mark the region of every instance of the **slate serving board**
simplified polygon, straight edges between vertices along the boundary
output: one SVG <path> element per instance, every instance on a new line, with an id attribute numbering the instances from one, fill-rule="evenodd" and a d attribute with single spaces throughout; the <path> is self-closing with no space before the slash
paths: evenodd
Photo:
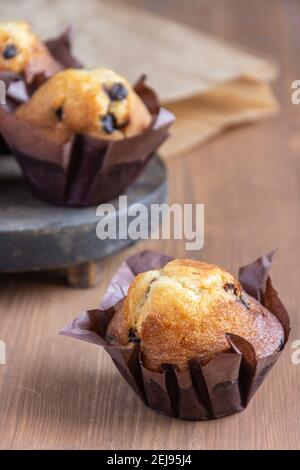
<path id="1" fill-rule="evenodd" d="M 99 240 L 96 236 L 96 226 L 100 219 L 96 215 L 96 207 L 80 209 L 54 207 L 35 198 L 22 180 L 20 172 L 12 157 L 2 156 L 0 160 L 0 272 L 4 273 L 56 269 L 79 265 L 101 259 L 133 244 L 133 240 Z M 159 204 L 165 202 L 167 198 L 166 168 L 161 159 L 155 156 L 138 179 L 125 193 L 128 197 L 128 206 L 137 203 L 143 203 L 148 207 L 154 203 Z M 118 212 L 118 220 L 128 214 Z M 118 207 L 118 201 L 113 201 L 114 206 Z"/>

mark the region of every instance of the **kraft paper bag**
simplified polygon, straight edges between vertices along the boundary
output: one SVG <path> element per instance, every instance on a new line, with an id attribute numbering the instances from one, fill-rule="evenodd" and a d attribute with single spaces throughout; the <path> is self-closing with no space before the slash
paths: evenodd
<path id="1" fill-rule="evenodd" d="M 86 0 L 82 2 L 39 0 L 2 0 L 0 6 L 0 18 L 15 18 L 17 10 L 19 18 L 30 20 L 36 31 L 41 33 L 42 37 L 49 37 L 59 31 L 68 23 L 74 26 L 74 53 L 80 61 L 90 67 L 101 66 L 113 68 L 133 82 L 140 74 L 146 74 L 150 85 L 157 90 L 163 103 L 178 117 L 172 132 L 173 136 L 163 148 L 163 155 L 166 159 L 183 154 L 187 150 L 219 133 L 227 127 L 271 116 L 278 112 L 278 105 L 269 84 L 277 75 L 277 66 L 270 60 L 203 33 L 197 30 L 149 13 L 144 10 L 130 6 L 130 2 L 117 0 Z"/>

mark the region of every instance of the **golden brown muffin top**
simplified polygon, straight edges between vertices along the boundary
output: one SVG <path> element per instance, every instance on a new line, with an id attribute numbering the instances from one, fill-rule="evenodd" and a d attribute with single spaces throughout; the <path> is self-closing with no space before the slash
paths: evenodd
<path id="1" fill-rule="evenodd" d="M 48 50 L 41 40 L 33 33 L 29 23 L 22 21 L 9 21 L 0 23 L 0 71 L 7 71 L 19 74 L 29 74 L 36 70 L 38 72 L 48 66 L 57 71 L 60 68 L 50 54 Z"/>
<path id="2" fill-rule="evenodd" d="M 61 72 L 50 79 L 36 91 L 29 101 L 20 107 L 16 113 L 17 117 L 28 120 L 41 128 L 52 131 L 59 139 L 66 140 L 70 132 L 88 134 L 98 138 L 119 139 L 136 135 L 149 127 L 152 117 L 147 108 L 126 80 L 111 70 L 104 68 L 98 68 L 93 70 L 75 69 L 69 69 Z"/>
<path id="3" fill-rule="evenodd" d="M 230 349 L 224 333 L 231 333 L 242 336 L 253 345 L 257 357 L 263 357 L 271 354 L 279 349 L 284 336 L 282 327 L 274 315 L 253 298 L 246 294 L 239 283 L 233 276 L 217 266 L 199 261 L 177 259 L 168 263 L 163 269 L 146 272 L 138 275 L 132 283 L 122 309 L 114 317 L 107 333 L 121 342 L 126 343 L 125 330 L 132 339 L 140 340 L 145 366 L 152 370 L 159 370 L 162 363 L 176 364 L 181 371 L 186 368 L 190 359 L 207 355 L 211 356 Z"/>

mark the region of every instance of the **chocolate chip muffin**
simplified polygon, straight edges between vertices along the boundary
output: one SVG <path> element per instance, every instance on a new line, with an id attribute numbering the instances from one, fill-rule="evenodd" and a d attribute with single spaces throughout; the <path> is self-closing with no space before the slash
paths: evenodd
<path id="1" fill-rule="evenodd" d="M 44 43 L 33 33 L 30 26 L 27 22 L 19 21 L 0 22 L 0 71 L 11 72 L 25 76 L 28 82 L 32 80 L 34 76 L 46 70 L 49 75 L 56 73 L 62 68 L 51 55 Z"/>
<path id="2" fill-rule="evenodd" d="M 137 135 L 150 126 L 152 120 L 152 116 L 144 104 L 126 80 L 112 71 L 104 68 L 99 68 L 92 70 L 83 70 L 69 69 L 61 72 L 50 79 L 35 92 L 29 101 L 20 107 L 15 115 L 30 122 L 41 129 L 58 142 L 63 143 L 69 139 L 72 133 L 87 134 L 97 138 L 114 140 Z"/>
<path id="3" fill-rule="evenodd" d="M 251 343 L 255 350 L 256 357 L 261 358 L 272 354 L 280 349 L 284 338 L 283 328 L 275 316 L 256 300 L 248 295 L 233 276 L 217 266 L 197 261 L 177 259 L 168 263 L 163 269 L 145 272 L 136 276 L 130 287 L 124 302 L 116 312 L 107 330 L 107 340 L 125 345 L 134 342 L 140 342 L 144 365 L 150 370 L 159 371 L 164 363 L 175 364 L 181 372 L 188 367 L 188 361 L 197 357 L 211 358 L 218 353 L 230 350 L 225 334 L 232 333 L 241 336 Z"/>

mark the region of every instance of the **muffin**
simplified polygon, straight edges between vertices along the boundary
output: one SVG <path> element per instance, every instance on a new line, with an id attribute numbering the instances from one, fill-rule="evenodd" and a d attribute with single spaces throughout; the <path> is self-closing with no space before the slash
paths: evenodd
<path id="1" fill-rule="evenodd" d="M 112 72 L 101 69 L 92 71 L 82 70 L 67 70 L 58 74 L 39 87 L 26 104 L 20 105 L 17 110 L 0 108 L 0 132 L 20 166 L 25 180 L 35 197 L 59 206 L 72 207 L 90 207 L 113 200 L 125 192 L 157 154 L 157 150 L 169 136 L 169 130 L 174 120 L 174 115 L 161 106 L 154 90 L 147 86 L 143 77 L 131 88 L 125 80 Z"/>
<path id="2" fill-rule="evenodd" d="M 270 274 L 274 251 L 239 269 L 239 281 L 219 267 L 201 262 L 185 260 L 173 260 L 167 255 L 151 251 L 143 251 L 129 257 L 119 266 L 107 288 L 98 308 L 83 312 L 62 329 L 61 334 L 101 346 L 108 353 L 119 372 L 132 389 L 149 408 L 169 416 L 192 421 L 218 419 L 241 411 L 247 407 L 254 395 L 276 363 L 288 340 L 290 331 L 289 315 L 271 281 Z"/>
<path id="3" fill-rule="evenodd" d="M 72 134 L 85 134 L 100 139 L 119 140 L 127 137 L 131 137 L 139 134 L 149 127 L 152 121 L 152 116 L 142 101 L 127 81 L 113 71 L 103 68 L 99 68 L 92 70 L 69 69 L 62 71 L 50 79 L 35 92 L 28 102 L 19 107 L 16 113 L 17 117 L 31 123 L 59 143 L 64 143 L 68 141 Z"/>
<path id="4" fill-rule="evenodd" d="M 177 259 L 168 263 L 161 269 L 156 269 L 138 274 L 130 285 L 128 293 L 121 307 L 116 312 L 107 329 L 106 338 L 111 343 L 124 345 L 139 342 L 144 366 L 151 371 L 160 371 L 162 364 L 176 365 L 179 371 L 186 371 L 191 359 L 204 357 L 207 361 L 220 353 L 229 351 L 230 347 L 225 335 L 227 333 L 235 334 L 245 339 L 253 346 L 257 360 L 266 357 L 280 350 L 284 341 L 284 332 L 282 326 L 273 314 L 260 303 L 244 291 L 241 285 L 233 276 L 217 266 L 199 261 Z"/>
<path id="5" fill-rule="evenodd" d="M 29 24 L 23 21 L 8 21 L 0 23 L 0 72 L 11 72 L 25 77 L 27 83 L 30 83 L 38 74 L 46 71 L 50 75 L 58 72 L 63 67 L 54 59 L 45 45 L 33 32 Z"/>

